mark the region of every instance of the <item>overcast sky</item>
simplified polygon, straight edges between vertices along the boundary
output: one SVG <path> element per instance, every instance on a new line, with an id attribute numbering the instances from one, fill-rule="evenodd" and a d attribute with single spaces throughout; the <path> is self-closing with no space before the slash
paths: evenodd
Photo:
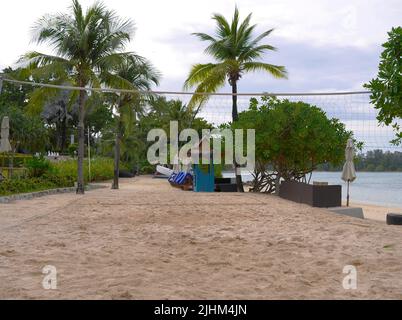
<path id="1" fill-rule="evenodd" d="M 193 32 L 201 32 L 214 33 L 214 22 L 210 19 L 213 12 L 221 13 L 230 18 L 237 3 L 243 19 L 249 12 L 253 12 L 253 22 L 258 24 L 257 33 L 272 28 L 277 29 L 267 41 L 280 50 L 264 57 L 265 62 L 287 66 L 289 73 L 289 80 L 276 80 L 263 74 L 255 74 L 244 77 L 239 86 L 241 92 L 289 92 L 341 90 L 361 90 L 363 84 L 376 75 L 382 43 L 386 41 L 388 31 L 393 27 L 401 24 L 402 8 L 402 0 L 249 0 L 245 1 L 217 0 L 202 0 L 197 1 L 181 0 L 142 1 L 104 0 L 108 7 L 117 11 L 119 15 L 133 19 L 136 25 L 136 36 L 128 48 L 150 59 L 164 76 L 159 90 L 180 90 L 192 64 L 212 60 L 202 52 L 206 45 L 189 34 Z M 30 28 L 38 18 L 47 13 L 66 12 L 71 0 L 18 0 L 1 2 L 0 34 L 0 68 L 13 65 L 20 55 L 29 50 L 38 49 L 30 41 Z M 84 6 L 94 2 L 91 0 L 80 0 Z M 49 48 L 38 48 L 42 51 L 49 52 Z"/>

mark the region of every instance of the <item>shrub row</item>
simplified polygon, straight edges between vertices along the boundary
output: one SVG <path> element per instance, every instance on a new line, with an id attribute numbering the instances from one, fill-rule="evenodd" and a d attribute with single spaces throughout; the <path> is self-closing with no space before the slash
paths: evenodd
<path id="1" fill-rule="evenodd" d="M 0 183 L 0 195 L 5 196 L 15 194 L 34 192 L 52 189 L 58 188 L 73 187 L 74 185 L 74 181 L 66 179 L 62 179 L 58 177 L 50 176 L 51 177 L 44 176 L 40 178 L 16 179 L 10 180 L 6 180 Z"/>
<path id="2" fill-rule="evenodd" d="M 91 177 L 89 178 L 88 162 L 86 159 L 84 162 L 84 177 L 86 182 L 95 182 L 108 180 L 113 178 L 114 170 L 114 164 L 113 159 L 105 158 L 96 158 L 91 161 Z M 77 160 L 70 160 L 56 163 L 51 165 L 51 169 L 53 175 L 71 178 L 76 182 L 77 172 Z M 128 168 L 123 164 L 120 164 L 120 169 L 124 170 Z"/>
<path id="3" fill-rule="evenodd" d="M 35 168 L 44 167 L 40 164 L 34 163 L 34 168 L 30 170 L 31 176 L 25 179 L 15 179 L 11 180 L 7 179 L 0 183 L 0 196 L 41 191 L 51 189 L 73 187 L 74 183 L 77 179 L 77 162 L 74 160 L 70 160 L 51 164 L 45 172 L 40 171 Z M 114 170 L 113 160 L 105 158 L 98 158 L 91 161 L 91 179 L 89 179 L 88 165 L 88 161 L 85 161 L 84 170 L 86 182 L 98 182 L 112 179 Z M 127 169 L 123 164 L 121 169 Z"/>

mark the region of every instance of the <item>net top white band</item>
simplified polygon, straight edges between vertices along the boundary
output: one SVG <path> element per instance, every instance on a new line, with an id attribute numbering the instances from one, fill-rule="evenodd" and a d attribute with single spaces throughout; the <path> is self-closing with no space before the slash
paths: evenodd
<path id="1" fill-rule="evenodd" d="M 270 93 L 266 92 L 258 93 L 239 93 L 235 94 L 229 93 L 216 93 L 194 92 L 165 91 L 145 91 L 124 89 L 108 88 L 102 88 L 82 87 L 59 85 L 50 84 L 16 80 L 4 77 L 0 75 L 0 80 L 7 82 L 23 85 L 28 85 L 36 87 L 41 87 L 59 89 L 67 90 L 84 91 L 102 92 L 109 93 L 126 93 L 145 94 L 149 94 L 186 95 L 197 95 L 220 96 L 234 96 L 232 95 L 241 96 L 275 96 L 279 97 L 288 96 L 329 96 L 344 95 L 367 94 L 371 93 L 368 91 L 355 91 L 333 92 L 320 92 L 310 93 L 306 92 L 298 93 Z"/>

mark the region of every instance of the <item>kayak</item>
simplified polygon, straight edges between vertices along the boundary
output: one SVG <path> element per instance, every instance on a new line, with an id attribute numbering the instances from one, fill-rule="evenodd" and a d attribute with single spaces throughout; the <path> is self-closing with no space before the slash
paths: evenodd
<path id="1" fill-rule="evenodd" d="M 165 176 L 170 177 L 174 172 L 174 171 L 168 168 L 160 166 L 157 166 L 157 172 Z"/>

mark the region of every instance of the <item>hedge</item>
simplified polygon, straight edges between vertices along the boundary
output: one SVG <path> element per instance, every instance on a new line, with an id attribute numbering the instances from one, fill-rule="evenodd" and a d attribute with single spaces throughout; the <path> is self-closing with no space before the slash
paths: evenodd
<path id="1" fill-rule="evenodd" d="M 77 179 L 77 162 L 74 160 L 65 161 L 56 163 L 52 163 L 48 172 L 44 173 L 41 177 L 22 179 L 7 179 L 0 183 L 0 195 L 5 196 L 14 194 L 34 192 L 58 188 L 64 188 L 73 187 L 74 183 Z M 90 182 L 98 182 L 112 179 L 114 174 L 114 167 L 112 159 L 102 158 L 98 158 L 91 161 L 91 177 Z M 84 170 L 86 184 L 89 180 L 88 165 L 88 161 L 85 161 Z M 127 169 L 122 163 L 121 168 Z"/>

